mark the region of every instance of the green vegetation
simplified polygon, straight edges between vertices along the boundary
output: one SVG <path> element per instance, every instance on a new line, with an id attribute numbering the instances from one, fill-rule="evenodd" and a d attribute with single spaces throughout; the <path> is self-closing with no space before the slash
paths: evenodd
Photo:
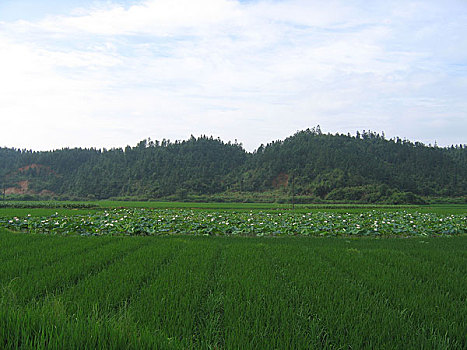
<path id="1" fill-rule="evenodd" d="M 98 206 L 97 204 L 88 202 L 81 202 L 59 201 L 0 201 L 0 209 L 5 208 L 20 208 L 24 209 L 31 208 L 50 208 L 54 209 L 58 208 L 73 209 L 86 209 L 97 208 Z"/>
<path id="2" fill-rule="evenodd" d="M 376 133 L 364 132 L 355 136 L 323 134 L 318 127 L 299 132 L 283 141 L 275 141 L 248 154 L 239 143 L 225 143 L 218 139 L 203 137 L 176 142 L 143 140 L 136 146 L 108 150 L 86 149 L 65 149 L 48 152 L 37 152 L 4 148 L 0 148 L 0 177 L 6 198 L 27 200 L 52 198 L 67 199 L 163 200 L 197 202 L 245 202 L 290 203 L 294 193 L 294 203 L 360 203 L 421 204 L 437 202 L 467 203 L 467 148 L 463 145 L 447 148 L 434 147 L 399 139 L 388 140 Z"/>
<path id="3" fill-rule="evenodd" d="M 114 210 L 98 211 L 84 215 L 63 216 L 56 213 L 47 217 L 38 217 L 30 215 L 24 217 L 0 218 L 0 225 L 12 230 L 33 233 L 99 235 L 159 235 L 170 234 L 270 236 L 295 235 L 314 236 L 342 235 L 347 236 L 424 236 L 467 234 L 467 217 L 463 215 L 447 215 L 400 211 L 368 211 L 360 213 L 340 212 L 316 212 L 298 213 L 291 211 L 216 211 L 173 209 L 158 210 L 152 209 L 112 209 Z"/>
<path id="4" fill-rule="evenodd" d="M 322 205 L 298 204 L 294 211 L 289 204 L 148 202 L 95 201 L 91 202 L 10 202 L 0 210 L 0 340 L 2 349 L 62 349 L 66 348 L 161 349 L 268 349 L 272 348 L 323 349 L 351 348 L 366 349 L 396 349 L 419 348 L 462 349 L 467 347 L 467 226 L 467 205 L 404 206 L 340 204 Z M 406 237 L 411 239 L 397 239 L 388 237 Z"/>
<path id="5" fill-rule="evenodd" d="M 228 210 L 233 209 L 245 210 L 256 209 L 272 210 L 281 209 L 292 209 L 292 204 L 268 203 L 252 203 L 236 202 L 218 203 L 169 201 L 126 201 L 106 200 L 79 202 L 69 201 L 12 201 L 8 201 L 0 202 L 0 211 L 6 208 L 13 209 L 26 209 L 30 208 L 57 209 L 95 209 L 132 208 L 169 209 L 180 209 L 184 208 L 197 209 L 224 209 Z M 301 210 L 317 209 L 319 210 L 330 209 L 334 210 L 345 209 L 369 210 L 376 209 L 414 209 L 419 210 L 425 208 L 430 208 L 430 206 L 404 205 L 370 204 L 330 204 L 296 204 L 293 208 Z M 439 207 L 451 208 L 458 207 L 467 209 L 467 205 L 457 205 L 448 204 L 444 205 L 436 205 Z"/>
<path id="6" fill-rule="evenodd" d="M 319 349 L 343 348 L 366 349 L 399 349 L 416 348 L 461 349 L 467 347 L 467 277 L 467 237 L 394 239 L 359 239 L 288 237 L 264 238 L 168 236 L 154 237 L 88 237 L 15 234 L 0 228 L 0 343 L 3 349 L 126 348 L 134 349 L 173 348 L 261 349 L 288 348 Z"/>

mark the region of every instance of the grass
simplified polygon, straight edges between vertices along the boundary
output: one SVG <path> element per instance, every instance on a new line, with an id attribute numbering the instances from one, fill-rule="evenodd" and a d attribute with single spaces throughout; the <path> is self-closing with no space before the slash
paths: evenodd
<path id="1" fill-rule="evenodd" d="M 413 237 L 409 239 L 354 237 L 250 237 L 174 235 L 153 237 L 54 235 L 14 233 L 0 228 L 0 349 L 99 349 L 393 349 L 423 348 L 428 349 L 466 349 L 467 342 L 467 236 Z M 218 230 L 226 229 L 224 215 L 244 221 L 250 210 L 256 226 L 265 218 L 280 215 L 289 218 L 287 227 L 293 227 L 294 218 L 310 212 L 313 217 L 323 211 L 337 215 L 362 213 L 365 218 L 374 209 L 392 216 L 402 209 L 416 217 L 426 217 L 414 213 L 430 213 L 429 217 L 463 215 L 467 214 L 467 205 L 441 205 L 425 206 L 297 205 L 293 212 L 288 205 L 231 203 L 221 204 L 191 203 L 94 201 L 88 208 L 56 207 L 52 203 L 36 208 L 36 202 L 26 208 L 0 208 L 0 218 L 25 217 L 70 217 L 89 214 L 93 222 L 105 227 L 106 219 L 100 216 L 103 208 L 133 207 L 166 210 L 168 225 L 179 225 L 185 234 L 204 228 L 203 218 L 217 214 L 214 224 Z M 143 211 L 134 210 L 141 215 L 132 219 L 130 226 L 147 225 L 148 214 Z M 196 223 L 187 219 L 195 217 L 200 221 Z M 262 226 L 254 227 L 256 233 Z"/>
<path id="2" fill-rule="evenodd" d="M 97 201 L 92 203 L 102 208 L 141 208 L 164 209 L 191 209 L 214 210 L 292 210 L 292 204 L 268 203 L 207 203 L 185 202 L 161 202 L 149 201 L 145 202 L 107 201 Z M 408 205 L 403 206 L 399 205 L 377 205 L 355 204 L 295 204 L 294 210 L 299 211 L 322 210 L 348 210 L 350 209 L 359 211 L 377 209 L 389 209 L 398 210 L 408 208 L 415 208 L 418 206 Z"/>
<path id="3" fill-rule="evenodd" d="M 57 212 L 62 215 L 67 215 L 92 213 L 100 209 L 129 208 L 174 209 L 213 210 L 245 210 L 243 211 L 254 210 L 272 211 L 283 210 L 292 211 L 292 204 L 264 203 L 210 203 L 176 202 L 138 201 L 111 201 L 103 200 L 99 201 L 78 202 L 66 201 L 55 202 L 53 201 L 12 201 L 0 202 L 0 217 L 17 216 L 24 216 L 28 214 L 35 216 L 46 216 Z M 467 204 L 448 204 L 414 205 L 342 204 L 296 204 L 293 212 L 302 213 L 313 211 L 342 212 L 348 212 L 359 213 L 373 210 L 396 211 L 405 210 L 411 212 L 433 213 L 446 214 L 462 214 L 467 213 Z"/>
<path id="4" fill-rule="evenodd" d="M 188 349 L 192 348 L 215 349 L 283 349 L 287 348 L 306 349 L 404 349 L 411 348 L 462 349 L 467 347 L 467 236 L 401 239 L 278 237 L 205 237 L 201 236 L 107 237 L 57 236 L 13 233 L 0 228 L 0 346 L 5 349 L 121 348 L 138 349 Z"/>
<path id="5" fill-rule="evenodd" d="M 79 215 L 84 215 L 94 213 L 100 209 L 77 209 L 55 208 L 0 208 L 0 217 L 24 217 L 28 215 L 35 217 L 49 216 L 53 215 L 57 213 L 62 216 Z"/>

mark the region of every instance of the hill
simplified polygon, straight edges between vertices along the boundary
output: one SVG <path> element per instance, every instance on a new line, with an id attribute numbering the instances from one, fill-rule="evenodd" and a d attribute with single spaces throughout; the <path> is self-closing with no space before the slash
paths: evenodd
<path id="1" fill-rule="evenodd" d="M 350 202 L 423 203 L 426 198 L 437 197 L 459 198 L 464 201 L 467 193 L 467 149 L 463 145 L 447 147 L 430 146 L 397 138 L 388 140 L 382 135 L 365 131 L 354 136 L 339 134 L 323 134 L 318 127 L 298 132 L 291 137 L 261 146 L 252 153 L 246 152 L 240 143 L 224 143 L 219 139 L 204 136 L 176 142 L 143 140 L 133 147 L 107 149 L 66 149 L 44 152 L 6 148 L 0 148 L 0 175 L 3 180 L 4 195 L 25 197 L 90 198 L 189 199 L 246 200 L 250 198 L 273 200 L 288 200 L 292 190 L 300 201 L 343 201 Z"/>

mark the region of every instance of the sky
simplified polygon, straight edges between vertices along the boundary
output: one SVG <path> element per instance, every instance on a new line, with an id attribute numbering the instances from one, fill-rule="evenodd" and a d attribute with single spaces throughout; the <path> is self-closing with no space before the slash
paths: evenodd
<path id="1" fill-rule="evenodd" d="M 467 143 L 467 0 L 380 1 L 334 0 L 266 0 L 250 1 L 228 0 L 66 0 L 0 0 L 0 146 L 39 150 L 48 150 L 66 147 L 87 147 L 106 148 L 132 146 L 145 138 L 179 140 L 202 135 L 218 137 L 225 141 L 239 141 L 249 152 L 268 142 L 285 138 L 301 130 L 319 125 L 324 133 L 344 133 L 368 130 L 394 137 L 443 146 Z"/>

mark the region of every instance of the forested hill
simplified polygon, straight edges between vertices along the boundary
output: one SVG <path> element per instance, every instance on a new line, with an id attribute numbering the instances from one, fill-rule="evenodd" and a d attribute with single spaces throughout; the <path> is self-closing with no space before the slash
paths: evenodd
<path id="1" fill-rule="evenodd" d="M 312 201 L 317 200 L 375 202 L 386 202 L 390 203 L 423 201 L 422 197 L 462 197 L 467 195 L 467 150 L 465 146 L 459 146 L 446 148 L 426 146 L 421 143 L 397 139 L 388 140 L 376 133 L 364 132 L 355 136 L 322 134 L 319 127 L 299 132 L 283 141 L 275 141 L 265 146 L 261 145 L 254 153 L 248 153 L 238 143 L 225 143 L 220 140 L 205 136 L 177 142 L 144 140 L 134 147 L 111 149 L 64 149 L 47 152 L 37 152 L 4 148 L 0 148 L 0 173 L 7 197 L 22 196 L 37 196 L 67 198 L 102 198 L 131 197 L 145 199 L 169 198 L 176 199 L 186 199 L 208 195 L 218 198 L 238 198 L 249 193 L 272 193 L 278 198 L 289 196 L 293 187 L 295 194 Z"/>

